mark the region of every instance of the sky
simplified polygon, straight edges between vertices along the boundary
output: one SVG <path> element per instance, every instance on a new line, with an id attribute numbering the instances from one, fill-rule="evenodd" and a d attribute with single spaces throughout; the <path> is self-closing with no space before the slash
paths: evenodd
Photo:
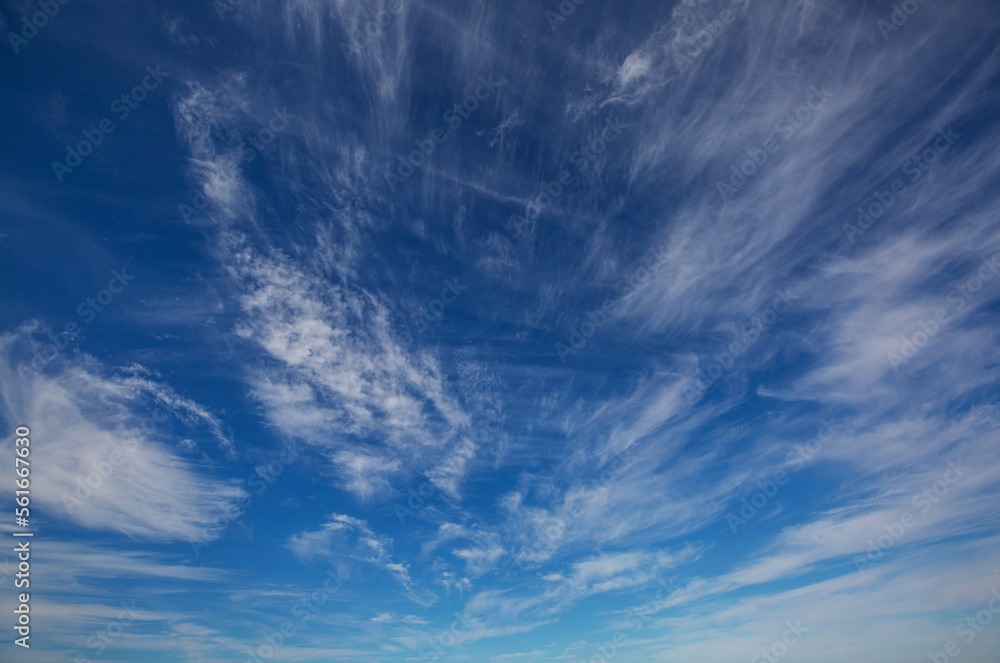
<path id="1" fill-rule="evenodd" d="M 617 0 L 255 0 L 155 1 L 11 0 L 0 3 L 0 206 L 0 504 L 2 661 L 190 663 L 252 662 L 700 663 L 995 662 L 1000 646 L 1000 277 L 1000 10 L 993 0 Z M 30 526 L 15 523 L 15 459 L 23 426 L 30 430 Z M 16 589 L 18 533 L 31 532 L 30 587 Z M 30 649 L 19 645 L 11 616 L 30 590 Z"/>

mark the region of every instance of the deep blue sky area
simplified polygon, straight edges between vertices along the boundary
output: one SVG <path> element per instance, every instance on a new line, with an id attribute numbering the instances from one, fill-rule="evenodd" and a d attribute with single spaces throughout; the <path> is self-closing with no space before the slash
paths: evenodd
<path id="1" fill-rule="evenodd" d="M 263 0 L 183 2 L 0 2 L 0 468 L 0 613 L 0 661 L 145 663 L 462 661 L 496 663 L 740 662 L 995 663 L 1000 646 L 1000 358 L 996 325 L 1000 304 L 1000 12 L 992 0 L 871 2 L 753 0 L 470 2 L 431 0 Z M 16 524 L 14 467 L 19 425 L 30 428 L 30 526 Z M 32 531 L 30 585 L 18 585 L 14 535 Z M 11 628 L 21 592 L 30 592 L 30 639 Z"/>

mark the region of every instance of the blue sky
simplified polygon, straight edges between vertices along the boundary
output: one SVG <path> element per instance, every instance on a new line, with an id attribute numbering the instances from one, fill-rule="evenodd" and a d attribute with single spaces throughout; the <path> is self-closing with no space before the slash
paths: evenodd
<path id="1" fill-rule="evenodd" d="M 0 224 L 0 450 L 13 459 L 16 425 L 32 429 L 32 649 L 23 650 L 5 625 L 0 660 L 38 662 L 411 661 L 728 663 L 735 661 L 995 663 L 1000 644 L 1000 360 L 996 324 L 1000 294 L 1000 12 L 991 0 L 864 1 L 684 0 L 680 2 L 340 0 L 91 3 L 33 1 L 2 4 Z M 12 614 L 14 555 L 0 551 L 0 610 Z M 14 473 L 2 472 L 0 505 L 14 509 Z M 13 513 L 0 529 L 13 542 Z"/>

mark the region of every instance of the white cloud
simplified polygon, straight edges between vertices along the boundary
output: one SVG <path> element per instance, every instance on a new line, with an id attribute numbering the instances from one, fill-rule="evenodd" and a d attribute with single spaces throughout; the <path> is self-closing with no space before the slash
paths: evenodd
<path id="1" fill-rule="evenodd" d="M 30 426 L 34 443 L 30 457 L 35 465 L 46 469 L 32 473 L 32 498 L 44 511 L 89 529 L 120 532 L 132 537 L 168 541 L 205 539 L 205 530 L 218 518 L 235 510 L 233 503 L 245 494 L 238 486 L 197 473 L 193 462 L 171 449 L 173 413 L 190 426 L 202 426 L 227 443 L 218 420 L 199 405 L 174 393 L 170 388 L 141 376 L 136 366 L 116 373 L 86 355 L 59 355 L 36 372 L 30 368 L 32 349 L 38 349 L 32 336 L 39 328 L 30 324 L 0 337 L 0 406 L 4 420 Z M 13 449 L 13 437 L 4 440 Z"/>
<path id="2" fill-rule="evenodd" d="M 287 546 L 300 560 L 309 561 L 319 557 L 343 564 L 348 560 L 369 564 L 388 571 L 394 575 L 404 588 L 410 590 L 413 585 L 408 565 L 393 561 L 391 553 L 393 539 L 375 534 L 365 521 L 342 514 L 332 514 L 329 520 L 319 530 L 303 532 L 292 536 Z"/>

